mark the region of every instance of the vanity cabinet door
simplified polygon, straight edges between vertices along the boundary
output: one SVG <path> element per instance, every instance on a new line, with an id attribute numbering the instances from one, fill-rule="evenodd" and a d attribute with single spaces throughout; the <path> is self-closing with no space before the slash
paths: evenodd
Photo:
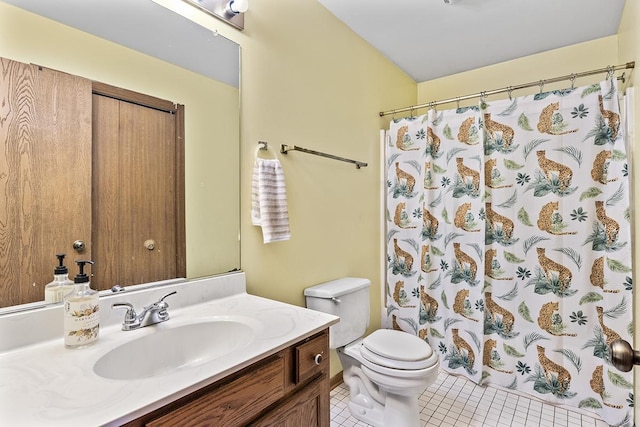
<path id="1" fill-rule="evenodd" d="M 146 427 L 203 426 L 223 426 L 228 427 L 243 426 L 267 407 L 284 397 L 284 357 L 278 357 L 265 365 L 245 372 L 234 380 L 218 387 L 198 398 L 189 402 L 161 417 L 146 423 Z"/>
<path id="2" fill-rule="evenodd" d="M 329 391 L 324 377 L 318 377 L 306 386 L 292 395 L 258 420 L 250 424 L 251 427 L 269 427 L 273 426 L 284 427 L 329 427 L 328 402 L 324 403 L 325 397 L 329 395 Z"/>
<path id="3" fill-rule="evenodd" d="M 246 426 L 265 427 L 269 426 L 288 427 L 330 427 L 330 385 L 328 361 L 318 364 L 313 363 L 314 369 L 307 365 L 308 357 L 319 352 L 328 353 L 328 328 L 314 336 L 296 343 L 272 355 L 245 368 L 227 378 L 221 380 L 128 423 L 124 427 L 160 427 L 189 426 L 242 427 Z M 305 379 L 297 380 L 300 366 Z"/>
<path id="4" fill-rule="evenodd" d="M 0 249 L 0 307 L 44 300 L 44 286 L 52 280 L 54 268 L 57 264 L 55 253 L 67 253 L 66 264 L 72 277 L 77 270 L 73 261 L 82 258 L 91 258 L 90 247 L 80 254 L 73 249 L 73 241 L 80 240 L 89 243 L 91 228 L 91 176 L 92 170 L 91 141 L 91 81 L 80 77 L 33 65 L 0 58 Z"/>

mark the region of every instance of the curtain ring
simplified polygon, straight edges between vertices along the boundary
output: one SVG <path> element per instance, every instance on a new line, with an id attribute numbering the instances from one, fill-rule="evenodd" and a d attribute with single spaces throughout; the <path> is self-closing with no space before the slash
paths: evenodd
<path id="1" fill-rule="evenodd" d="M 457 109 L 460 109 L 460 97 L 457 97 L 456 100 Z"/>
<path id="2" fill-rule="evenodd" d="M 508 90 L 508 94 L 510 101 L 514 100 L 512 98 L 512 87 L 510 86 L 506 89 Z"/>
<path id="3" fill-rule="evenodd" d="M 487 92 L 484 91 L 480 92 L 481 101 L 484 102 L 485 102 L 486 98 L 486 93 Z"/>
<path id="4" fill-rule="evenodd" d="M 413 107 L 411 107 L 410 112 L 410 117 L 413 117 L 411 118 L 415 117 L 414 114 L 415 108 Z"/>
<path id="5" fill-rule="evenodd" d="M 610 80 L 613 78 L 614 72 L 614 67 L 612 66 L 608 66 L 607 69 L 607 79 Z"/>
<path id="6" fill-rule="evenodd" d="M 571 82 L 571 88 L 572 90 L 575 89 L 575 81 L 577 77 L 578 76 L 574 73 L 572 73 L 570 78 Z"/>
<path id="7" fill-rule="evenodd" d="M 540 92 L 538 93 L 542 94 L 544 89 L 545 81 L 546 80 L 540 80 L 539 84 L 540 88 Z"/>

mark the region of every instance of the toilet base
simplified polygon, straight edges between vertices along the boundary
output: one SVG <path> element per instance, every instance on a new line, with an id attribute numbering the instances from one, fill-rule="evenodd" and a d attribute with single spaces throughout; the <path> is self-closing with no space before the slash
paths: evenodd
<path id="1" fill-rule="evenodd" d="M 418 399 L 414 396 L 387 395 L 385 397 L 385 402 L 384 407 L 372 403 L 362 399 L 362 394 L 357 399 L 349 401 L 349 409 L 353 417 L 375 427 L 420 427 L 419 408 Z"/>
<path id="2" fill-rule="evenodd" d="M 349 410 L 352 416 L 360 421 L 362 421 L 375 427 L 385 427 L 385 425 L 380 423 L 380 420 L 384 418 L 384 415 L 378 406 L 368 407 L 364 406 L 350 400 L 349 405 Z"/>
<path id="3" fill-rule="evenodd" d="M 360 368 L 356 363 L 354 366 L 352 359 L 342 353 L 340 348 L 338 351 L 343 365 L 343 380 L 349 391 L 349 410 L 354 417 L 359 420 L 376 427 L 384 427 L 381 420 L 384 419 L 384 404 L 386 397 L 382 391 L 365 376 Z"/>
<path id="4" fill-rule="evenodd" d="M 384 414 L 384 426 L 421 427 L 419 416 L 420 411 L 417 397 L 413 396 L 387 395 Z"/>
<path id="5" fill-rule="evenodd" d="M 339 347 L 337 351 L 343 368 L 343 379 L 349 390 L 350 396 L 349 409 L 354 418 L 376 427 L 420 427 L 418 395 L 436 380 L 439 362 L 424 372 L 421 376 L 414 378 L 388 378 L 384 375 L 370 370 L 357 359 L 358 355 L 357 346 Z"/>

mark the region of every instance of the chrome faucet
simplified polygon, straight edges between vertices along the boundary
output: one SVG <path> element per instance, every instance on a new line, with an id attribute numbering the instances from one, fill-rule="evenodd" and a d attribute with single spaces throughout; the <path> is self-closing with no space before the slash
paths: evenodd
<path id="1" fill-rule="evenodd" d="M 169 314 L 166 309 L 170 306 L 163 300 L 166 298 L 177 293 L 177 291 L 174 291 L 166 295 L 156 302 L 144 307 L 141 313 L 137 315 L 132 304 L 125 302 L 112 304 L 112 308 L 124 308 L 128 311 L 126 311 L 122 325 L 122 330 L 127 331 L 136 329 L 163 322 L 169 320 Z"/>

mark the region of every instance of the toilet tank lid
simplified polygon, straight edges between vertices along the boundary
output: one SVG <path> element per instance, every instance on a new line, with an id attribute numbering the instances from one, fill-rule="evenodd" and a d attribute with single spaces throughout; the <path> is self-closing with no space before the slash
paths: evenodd
<path id="1" fill-rule="evenodd" d="M 365 278 L 346 277 L 319 284 L 305 289 L 303 294 L 306 296 L 320 298 L 333 298 L 368 287 L 369 287 L 371 282 Z"/>

